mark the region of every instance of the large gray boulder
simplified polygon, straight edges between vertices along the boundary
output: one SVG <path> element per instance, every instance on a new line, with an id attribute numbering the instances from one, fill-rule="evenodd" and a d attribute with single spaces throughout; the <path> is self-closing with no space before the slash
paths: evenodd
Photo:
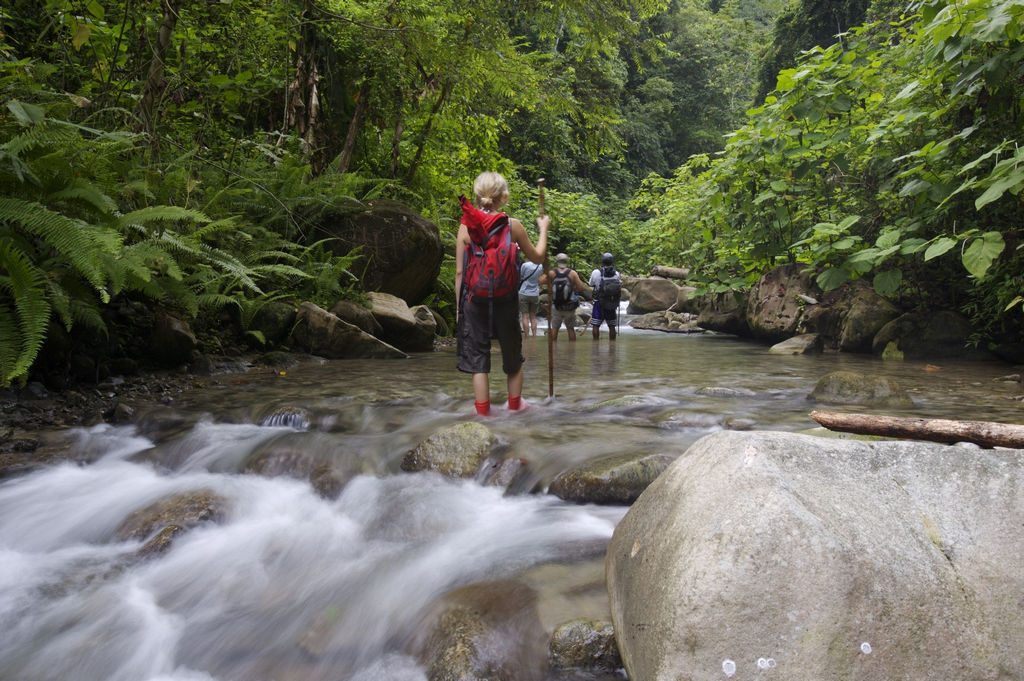
<path id="1" fill-rule="evenodd" d="M 968 357 L 972 354 L 968 348 L 968 340 L 973 330 L 968 320 L 957 313 L 950 311 L 940 311 L 928 313 L 907 313 L 893 320 L 880 329 L 873 339 L 872 352 L 877 355 L 882 354 L 890 343 L 894 343 L 896 348 L 901 351 L 906 359 L 933 359 L 953 357 Z"/>
<path id="2" fill-rule="evenodd" d="M 677 303 L 679 295 L 679 287 L 673 282 L 667 279 L 654 277 L 652 278 L 639 278 L 632 281 L 628 287 L 631 294 L 627 311 L 630 314 L 641 314 L 667 310 Z"/>
<path id="3" fill-rule="evenodd" d="M 1024 577 L 1024 450 L 972 450 L 928 443 L 834 440 L 777 432 L 719 432 L 700 439 L 647 489 L 617 526 L 607 554 L 606 569 L 614 627 L 629 678 L 648 681 L 751 679 L 892 681 L 896 679 L 978 681 L 1019 678 L 1024 665 L 1024 618 L 1020 617 Z"/>
<path id="4" fill-rule="evenodd" d="M 488 458 L 497 440 L 493 433 L 485 426 L 473 421 L 454 424 L 438 431 L 404 455 L 400 468 L 405 472 L 434 471 L 451 478 L 473 478 Z"/>
<path id="5" fill-rule="evenodd" d="M 706 330 L 740 336 L 749 336 L 750 330 L 746 319 L 747 293 L 735 291 L 728 291 L 719 293 L 708 294 L 692 299 L 688 303 L 688 307 L 693 306 L 697 310 L 691 309 L 686 311 L 698 312 L 697 325 Z"/>
<path id="6" fill-rule="evenodd" d="M 418 303 L 430 293 L 439 274 L 443 251 L 438 227 L 403 204 L 393 201 L 377 200 L 347 208 L 318 204 L 305 207 L 299 211 L 307 223 L 313 225 L 306 240 L 310 243 L 327 238 L 326 245 L 339 255 L 345 255 L 357 248 L 361 248 L 358 263 L 350 269 L 361 274 L 365 290 L 380 291 L 402 297 L 409 305 Z"/>
<path id="7" fill-rule="evenodd" d="M 673 460 L 672 456 L 664 454 L 623 454 L 604 457 L 585 462 L 560 473 L 549 486 L 550 493 L 564 500 L 582 503 L 611 504 L 631 504 L 646 488 Z"/>
<path id="8" fill-rule="evenodd" d="M 774 343 L 796 335 L 806 303 L 805 298 L 813 298 L 820 294 L 808 270 L 803 265 L 795 264 L 778 267 L 764 274 L 751 289 L 748 296 L 746 310 L 746 319 L 753 337 Z"/>
<path id="9" fill-rule="evenodd" d="M 295 325 L 291 335 L 292 344 L 313 354 L 332 359 L 355 358 L 404 358 L 408 357 L 404 352 L 370 335 L 310 302 L 304 302 L 299 308 Z"/>

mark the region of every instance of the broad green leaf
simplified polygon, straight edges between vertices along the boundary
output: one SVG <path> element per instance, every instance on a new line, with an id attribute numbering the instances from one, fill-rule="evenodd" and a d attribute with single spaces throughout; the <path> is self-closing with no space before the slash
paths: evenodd
<path id="1" fill-rule="evenodd" d="M 978 279 L 983 279 L 993 263 L 1005 248 L 1005 243 L 1000 232 L 987 232 L 981 236 L 973 240 L 964 252 L 962 259 L 965 268 Z"/>
<path id="2" fill-rule="evenodd" d="M 1008 311 L 1017 305 L 1024 302 L 1024 296 L 1017 296 L 1012 300 L 1010 301 L 1004 309 L 1004 312 Z"/>
<path id="3" fill-rule="evenodd" d="M 899 193 L 900 197 L 916 196 L 929 190 L 932 185 L 927 181 L 919 179 L 915 179 L 906 183 L 901 189 Z"/>
<path id="4" fill-rule="evenodd" d="M 873 280 L 873 288 L 879 295 L 886 296 L 894 294 L 898 291 L 903 278 L 902 271 L 898 269 L 892 269 L 880 273 L 875 276 Z"/>
<path id="5" fill-rule="evenodd" d="M 846 270 L 838 268 L 828 268 L 818 275 L 816 281 L 819 287 L 824 291 L 830 291 L 835 289 L 849 281 L 849 274 Z"/>
<path id="6" fill-rule="evenodd" d="M 105 10 L 101 3 L 96 0 L 89 0 L 86 5 L 86 8 L 91 15 L 98 20 L 103 21 L 105 14 Z"/>
<path id="7" fill-rule="evenodd" d="M 957 245 L 957 240 L 947 237 L 941 237 L 930 245 L 925 252 L 924 261 L 929 261 L 944 254 Z"/>
<path id="8" fill-rule="evenodd" d="M 843 231 L 847 230 L 855 224 L 862 218 L 858 215 L 850 215 L 845 218 L 838 224 L 838 228 Z"/>
<path id="9" fill-rule="evenodd" d="M 72 39 L 72 45 L 76 51 L 80 50 L 83 45 L 88 42 L 92 28 L 90 24 L 80 23 L 74 33 Z"/>
<path id="10" fill-rule="evenodd" d="M 770 186 L 773 191 L 781 193 L 786 191 L 789 187 L 788 183 L 784 180 L 775 180 L 770 183 Z"/>
<path id="11" fill-rule="evenodd" d="M 22 102 L 18 100 L 8 100 L 7 106 L 19 124 L 25 127 L 38 123 L 45 117 L 45 111 L 40 107 Z"/>
<path id="12" fill-rule="evenodd" d="M 999 180 L 991 185 L 975 202 L 975 207 L 978 211 L 985 206 L 999 199 L 1006 191 L 1024 183 L 1024 169 L 1023 169 Z"/>

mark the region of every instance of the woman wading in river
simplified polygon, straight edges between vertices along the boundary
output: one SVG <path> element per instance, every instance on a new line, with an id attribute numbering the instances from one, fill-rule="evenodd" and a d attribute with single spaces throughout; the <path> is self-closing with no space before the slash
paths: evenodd
<path id="1" fill-rule="evenodd" d="M 491 338 L 497 338 L 501 347 L 502 368 L 507 377 L 508 410 L 518 410 L 522 407 L 523 361 L 518 301 L 519 267 L 519 251 L 532 263 L 542 263 L 546 254 L 547 232 L 550 219 L 547 215 L 538 217 L 539 238 L 535 248 L 521 222 L 498 211 L 509 199 L 507 181 L 498 173 L 486 172 L 479 175 L 474 182 L 475 207 L 461 197 L 463 214 L 456 243 L 456 272 L 455 276 L 458 358 L 458 370 L 472 374 L 476 414 L 488 416 L 490 409 L 489 379 Z"/>

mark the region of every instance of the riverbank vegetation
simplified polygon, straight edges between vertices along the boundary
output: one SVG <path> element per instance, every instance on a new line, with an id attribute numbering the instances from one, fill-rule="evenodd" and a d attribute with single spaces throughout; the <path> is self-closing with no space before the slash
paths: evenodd
<path id="1" fill-rule="evenodd" d="M 548 208 L 554 217 L 553 248 L 571 253 L 581 270 L 603 250 L 616 251 L 623 269 L 640 272 L 654 264 L 686 265 L 703 291 L 743 287 L 776 263 L 805 262 L 827 290 L 855 278 L 869 278 L 879 292 L 912 305 L 952 306 L 973 314 L 980 340 L 1018 329 L 1021 310 L 1020 230 L 1022 11 L 1016 0 L 931 0 L 906 7 L 893 2 L 787 0 L 623 0 L 485 5 L 459 0 L 402 3 L 343 0 L 236 0 L 225 2 L 95 0 L 12 1 L 0 13 L 0 382 L 25 381 L 46 342 L 102 343 L 127 301 L 170 310 L 202 328 L 221 329 L 228 318 L 241 333 L 259 306 L 278 299 L 309 300 L 328 306 L 341 298 L 359 299 L 365 267 L 358 251 L 340 255 L 314 235 L 311 206 L 354 212 L 379 197 L 400 200 L 439 225 L 443 241 L 455 237 L 457 197 L 483 167 L 500 170 L 513 181 L 512 213 L 525 217 L 536 211 L 535 179 L 548 178 Z M 444 312 L 450 299 L 453 264 L 448 255 L 429 303 Z"/>

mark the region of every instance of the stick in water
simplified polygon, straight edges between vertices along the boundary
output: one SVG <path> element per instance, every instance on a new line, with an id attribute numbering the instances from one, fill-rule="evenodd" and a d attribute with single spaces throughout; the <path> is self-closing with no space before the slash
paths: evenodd
<path id="1" fill-rule="evenodd" d="M 551 398 L 554 394 L 554 338 L 552 324 L 552 307 L 553 289 L 552 284 L 549 280 L 548 285 L 548 303 L 547 307 L 548 329 L 548 337 L 547 341 L 548 349 L 548 397 Z M 544 191 L 545 179 L 541 178 L 537 180 L 539 194 L 538 198 L 539 208 L 539 214 L 542 218 L 546 213 Z M 543 267 L 545 273 L 549 272 L 548 266 L 547 249 L 545 251 Z M 551 242 L 549 229 L 548 248 Z"/>

